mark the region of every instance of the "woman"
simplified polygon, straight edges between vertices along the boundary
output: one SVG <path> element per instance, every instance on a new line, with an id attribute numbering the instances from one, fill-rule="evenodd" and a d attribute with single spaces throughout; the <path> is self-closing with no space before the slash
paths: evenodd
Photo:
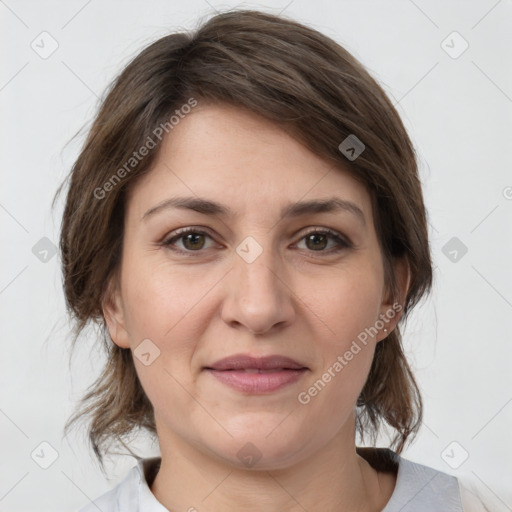
<path id="1" fill-rule="evenodd" d="M 67 428 L 80 417 L 92 417 L 88 435 L 100 463 L 112 444 L 123 443 L 132 431 L 142 428 L 157 436 L 162 457 L 141 459 L 116 488 L 81 509 L 109 511 L 221 510 L 470 511 L 456 478 L 399 456 L 418 429 L 422 418 L 422 399 L 401 347 L 400 323 L 431 287 L 432 273 L 425 210 L 413 147 L 397 113 L 379 85 L 347 51 L 320 33 L 292 21 L 253 11 L 235 11 L 214 16 L 192 35 L 180 33 L 161 38 L 139 54 L 114 81 L 72 170 L 62 226 L 61 245 L 66 299 L 77 321 L 77 336 L 91 320 L 103 325 L 108 363 Z M 390 449 L 356 447 L 356 434 L 374 439 L 382 423 L 394 433 Z"/>

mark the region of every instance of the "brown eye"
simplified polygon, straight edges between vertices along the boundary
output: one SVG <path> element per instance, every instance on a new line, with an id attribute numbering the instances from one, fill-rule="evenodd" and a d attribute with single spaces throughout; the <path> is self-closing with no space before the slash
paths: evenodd
<path id="1" fill-rule="evenodd" d="M 327 253 L 336 252 L 350 247 L 351 245 L 336 232 L 329 230 L 315 230 L 306 234 L 301 240 L 305 240 L 306 249 L 315 252 L 323 252 Z M 334 244 L 328 247 L 330 241 Z M 330 249 L 332 250 L 325 250 Z"/>
<path id="2" fill-rule="evenodd" d="M 176 251 L 185 253 L 198 252 L 206 248 L 206 239 L 212 240 L 210 235 L 202 231 L 191 228 L 187 228 L 180 230 L 172 237 L 162 243 L 162 245 Z M 181 246 L 176 244 L 181 241 Z"/>
<path id="3" fill-rule="evenodd" d="M 323 234 L 318 234 L 310 234 L 305 237 L 307 247 L 312 250 L 323 249 L 327 246 L 328 241 L 328 237 Z"/>
<path id="4" fill-rule="evenodd" d="M 343 238 L 337 232 L 330 230 L 322 230 L 316 229 L 303 236 L 299 243 L 305 241 L 305 249 L 312 252 L 331 254 L 351 247 L 351 244 Z M 207 243 L 207 239 L 213 240 L 211 236 L 205 232 L 192 228 L 185 228 L 177 231 L 175 235 L 162 243 L 162 245 L 171 249 L 185 254 L 200 253 L 204 249 L 208 249 Z"/>
<path id="5" fill-rule="evenodd" d="M 186 249 L 191 250 L 195 250 L 203 248 L 204 244 L 204 235 L 197 233 L 189 233 L 189 234 L 182 236 L 183 244 Z"/>

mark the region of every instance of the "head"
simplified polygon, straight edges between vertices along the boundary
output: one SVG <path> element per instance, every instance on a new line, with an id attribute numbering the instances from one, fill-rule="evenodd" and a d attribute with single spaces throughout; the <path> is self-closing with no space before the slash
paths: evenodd
<path id="1" fill-rule="evenodd" d="M 360 435 L 374 437 L 383 422 L 394 432 L 391 444 L 399 453 L 416 432 L 421 419 L 421 397 L 402 350 L 400 328 L 410 311 L 431 287 L 432 273 L 425 212 L 414 150 L 399 116 L 381 88 L 356 59 L 334 41 L 296 22 L 250 10 L 216 15 L 191 34 L 173 34 L 156 41 L 132 60 L 110 87 L 70 176 L 60 241 L 67 304 L 76 321 L 76 337 L 91 321 L 101 326 L 108 363 L 69 425 L 81 417 L 90 417 L 89 439 L 100 461 L 113 442 L 121 442 L 140 428 L 153 434 L 167 432 L 220 457 L 235 461 L 237 451 L 249 441 L 264 453 L 268 467 L 277 467 L 318 450 L 354 419 Z M 219 383 L 205 369 L 219 359 L 238 353 L 287 355 L 308 368 L 299 381 L 272 394 L 246 396 Z M 361 140 L 365 149 L 354 158 L 339 146 L 350 136 Z M 195 198 L 194 208 L 164 206 L 169 198 Z M 317 201 L 299 215 L 284 214 L 290 204 Z M 330 199 L 342 200 L 342 207 L 329 211 Z M 293 421 L 278 422 L 293 409 Z M 198 198 L 221 205 L 223 212 Z M 188 235 L 179 228 L 195 226 Z"/>

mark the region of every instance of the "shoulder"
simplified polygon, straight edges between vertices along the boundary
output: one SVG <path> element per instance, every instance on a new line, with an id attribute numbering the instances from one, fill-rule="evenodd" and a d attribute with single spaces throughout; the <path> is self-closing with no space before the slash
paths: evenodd
<path id="1" fill-rule="evenodd" d="M 475 488 L 470 483 L 439 470 L 404 458 L 388 448 L 369 448 L 357 447 L 357 453 L 371 464 L 378 471 L 395 473 L 396 477 L 395 486 L 391 497 L 382 512 L 430 512 L 434 510 L 438 512 L 488 512 L 492 509 L 485 505 Z"/>
<path id="2" fill-rule="evenodd" d="M 145 459 L 138 460 L 137 465 L 130 469 L 123 479 L 116 486 L 76 511 L 77 512 L 98 512 L 99 509 L 103 512 L 117 512 L 126 511 L 135 512 L 140 510 L 139 503 L 140 488 L 143 481 L 144 481 L 143 466 Z"/>
<path id="3" fill-rule="evenodd" d="M 381 459 L 388 459 L 397 469 L 397 477 L 394 491 L 383 512 L 432 512 L 433 510 L 441 512 L 484 512 L 488 510 L 477 495 L 468 487 L 463 485 L 457 477 L 431 467 L 405 459 L 389 449 L 379 449 L 381 453 Z"/>
<path id="4" fill-rule="evenodd" d="M 490 503 L 488 494 L 484 500 L 484 494 L 477 487 L 473 481 L 471 481 L 467 478 L 459 478 L 459 483 L 462 503 L 464 512 L 489 512 L 496 509 L 496 506 Z"/>
<path id="5" fill-rule="evenodd" d="M 463 512 L 458 480 L 453 476 L 430 467 L 408 460 L 396 455 L 398 462 L 398 471 L 396 485 L 391 498 L 383 512 L 394 512 L 399 510 L 403 512 L 429 512 L 433 510 L 447 512 Z"/>

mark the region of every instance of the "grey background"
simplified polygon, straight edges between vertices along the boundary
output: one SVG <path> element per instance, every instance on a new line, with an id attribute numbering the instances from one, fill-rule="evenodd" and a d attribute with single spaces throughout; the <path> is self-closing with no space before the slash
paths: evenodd
<path id="1" fill-rule="evenodd" d="M 93 116 L 99 97 L 120 68 L 146 44 L 174 29 L 195 27 L 200 17 L 231 6 L 247 6 L 291 16 L 333 37 L 363 62 L 392 98 L 417 148 L 431 227 L 431 239 L 436 268 L 435 293 L 413 314 L 405 334 L 406 346 L 425 398 L 425 422 L 416 441 L 403 456 L 463 478 L 489 499 L 497 511 L 512 510 L 512 371 L 512 269 L 512 174 L 511 170 L 512 80 L 511 1 L 374 1 L 290 0 L 260 3 L 208 2 L 203 0 L 131 2 L 87 0 L 62 2 L 1 0 L 0 5 L 1 40 L 0 103 L 2 109 L 0 215 L 2 250 L 0 254 L 0 323 L 2 344 L 0 402 L 0 511 L 71 511 L 113 487 L 135 463 L 132 457 L 120 457 L 107 464 L 113 478 L 106 482 L 88 451 L 82 431 L 64 438 L 61 430 L 75 403 L 98 373 L 103 357 L 93 346 L 94 332 L 84 339 L 69 368 L 69 327 L 61 288 L 59 258 L 51 252 L 58 239 L 62 201 L 53 213 L 49 207 L 54 193 L 73 162 L 83 137 L 66 144 Z M 134 443 L 146 457 L 159 452 L 142 437 Z M 52 448 L 58 458 L 45 470 L 41 466 L 51 462 Z"/>

